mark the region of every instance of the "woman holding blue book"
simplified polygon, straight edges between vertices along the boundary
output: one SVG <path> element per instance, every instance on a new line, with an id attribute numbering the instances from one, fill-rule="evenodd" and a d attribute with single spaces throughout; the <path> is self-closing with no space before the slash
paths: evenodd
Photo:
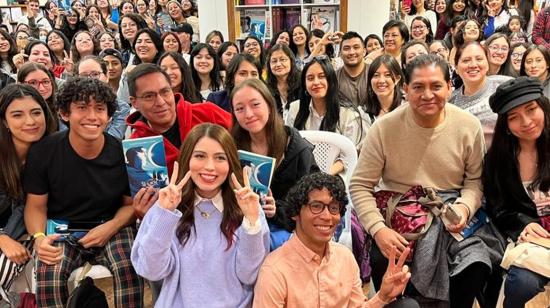
<path id="1" fill-rule="evenodd" d="M 138 274 L 152 281 L 163 280 L 163 286 L 155 306 L 160 307 L 249 307 L 252 303 L 253 289 L 260 266 L 268 251 L 269 240 L 267 224 L 263 213 L 260 208 L 258 195 L 251 190 L 246 171 L 242 172 L 235 144 L 228 132 L 222 126 L 207 123 L 196 126 L 189 134 L 182 145 L 179 159 L 174 164 L 173 173 L 168 186 L 159 190 L 159 199 L 144 217 L 132 249 L 132 263 Z"/>
<path id="2" fill-rule="evenodd" d="M 266 156 L 276 158 L 276 165 L 271 182 L 271 188 L 272 196 L 267 197 L 263 206 L 271 230 L 271 250 L 275 249 L 287 240 L 294 228 L 294 224 L 292 220 L 284 215 L 286 204 L 284 200 L 289 189 L 305 175 L 319 170 L 313 155 L 313 146 L 300 136 L 299 132 L 294 128 L 284 125 L 281 117 L 278 112 L 275 100 L 265 83 L 257 79 L 247 79 L 234 88 L 230 96 L 233 112 L 233 127 L 232 134 L 239 150 L 243 150 Z"/>

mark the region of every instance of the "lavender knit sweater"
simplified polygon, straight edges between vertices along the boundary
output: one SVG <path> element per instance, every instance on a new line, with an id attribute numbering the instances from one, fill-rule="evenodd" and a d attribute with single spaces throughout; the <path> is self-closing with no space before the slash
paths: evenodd
<path id="1" fill-rule="evenodd" d="M 131 259 L 137 273 L 147 279 L 155 281 L 163 279 L 163 286 L 155 307 L 192 307 L 251 307 L 254 286 L 260 266 L 269 250 L 269 232 L 263 211 L 260 210 L 261 231 L 252 235 L 247 233 L 242 224 L 236 231 L 232 246 L 226 250 L 227 242 L 220 229 L 222 213 L 215 209 L 210 200 L 200 202 L 200 208 L 204 211 L 212 214 L 207 220 L 195 209 L 195 228 L 185 246 L 181 245 L 176 235 L 176 229 L 182 214 L 179 210 L 171 211 L 162 208 L 155 204 L 148 212 L 141 225 L 132 249 Z"/>

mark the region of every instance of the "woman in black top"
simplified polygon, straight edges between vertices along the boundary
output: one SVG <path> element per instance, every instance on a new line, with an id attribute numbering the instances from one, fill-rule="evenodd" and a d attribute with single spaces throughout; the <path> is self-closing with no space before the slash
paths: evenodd
<path id="1" fill-rule="evenodd" d="M 548 193 L 550 192 L 550 102 L 543 94 L 542 85 L 538 79 L 527 77 L 519 77 L 500 85 L 489 101 L 491 108 L 498 116 L 491 146 L 486 156 L 483 177 L 483 183 L 488 212 L 501 232 L 512 240 L 521 242 L 530 241 L 531 237 L 550 239 L 550 209 Z M 512 264 L 507 275 L 504 290 L 505 297 L 504 307 L 521 307 L 538 293 L 544 291 L 544 287 L 550 280 L 549 278 L 525 268 L 516 267 Z"/>

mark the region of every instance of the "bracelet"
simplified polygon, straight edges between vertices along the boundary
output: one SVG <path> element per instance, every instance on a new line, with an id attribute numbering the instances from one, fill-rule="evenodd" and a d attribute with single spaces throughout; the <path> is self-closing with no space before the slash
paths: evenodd
<path id="1" fill-rule="evenodd" d="M 37 232 L 35 233 L 31 236 L 35 239 L 36 239 L 40 237 L 44 237 L 46 236 L 45 233 L 41 232 Z"/>

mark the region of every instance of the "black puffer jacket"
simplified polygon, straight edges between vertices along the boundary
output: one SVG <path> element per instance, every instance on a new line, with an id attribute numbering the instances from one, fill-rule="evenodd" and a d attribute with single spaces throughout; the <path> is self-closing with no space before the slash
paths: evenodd
<path id="1" fill-rule="evenodd" d="M 313 153 L 314 146 L 302 137 L 296 129 L 291 127 L 285 126 L 289 137 L 289 142 L 285 151 L 283 160 L 275 170 L 271 184 L 271 188 L 273 196 L 276 202 L 276 215 L 272 218 L 268 219 L 269 222 L 286 229 L 287 231 L 292 232 L 294 228 L 294 223 L 290 217 L 286 217 L 285 213 L 287 205 L 285 199 L 289 189 L 297 183 L 303 176 L 320 170 L 316 163 Z"/>

